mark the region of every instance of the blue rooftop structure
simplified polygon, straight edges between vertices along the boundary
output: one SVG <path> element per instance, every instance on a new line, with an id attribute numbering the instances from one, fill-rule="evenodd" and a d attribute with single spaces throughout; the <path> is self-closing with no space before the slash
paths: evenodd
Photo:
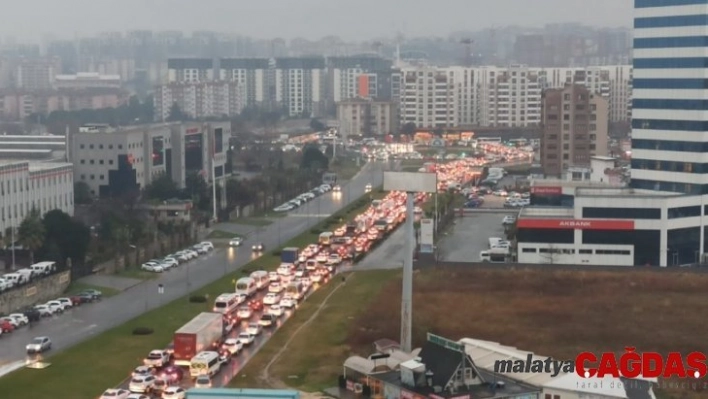
<path id="1" fill-rule="evenodd" d="M 187 391 L 187 399 L 299 399 L 300 395 L 298 391 L 294 390 L 281 390 L 259 389 L 240 389 L 236 388 L 228 389 L 224 388 L 202 389 L 194 388 Z"/>

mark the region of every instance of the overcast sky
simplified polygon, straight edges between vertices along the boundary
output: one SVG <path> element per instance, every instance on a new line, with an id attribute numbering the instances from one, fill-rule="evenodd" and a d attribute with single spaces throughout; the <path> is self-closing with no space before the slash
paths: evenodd
<path id="1" fill-rule="evenodd" d="M 1 0 L 0 5 L 0 35 L 36 39 L 47 33 L 68 37 L 78 34 L 90 34 L 102 31 L 122 31 L 136 29 L 167 30 L 209 30 L 231 32 L 262 38 L 282 37 L 287 38 L 303 37 L 313 39 L 328 35 L 337 35 L 345 39 L 368 39 L 379 36 L 393 36 L 398 30 L 409 36 L 437 35 L 444 36 L 455 30 L 475 30 L 486 27 L 511 25 L 540 26 L 547 23 L 566 22 L 582 22 L 590 25 L 614 27 L 631 25 L 633 0 L 354 0 L 77 0 Z"/>

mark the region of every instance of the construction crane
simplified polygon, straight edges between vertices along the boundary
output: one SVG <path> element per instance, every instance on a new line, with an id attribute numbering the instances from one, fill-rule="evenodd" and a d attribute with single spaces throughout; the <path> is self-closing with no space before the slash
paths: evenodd
<path id="1" fill-rule="evenodd" d="M 469 38 L 464 38 L 460 40 L 460 44 L 463 44 L 465 53 L 463 59 L 465 67 L 466 66 L 471 66 L 471 60 L 472 46 L 474 42 L 475 41 Z"/>

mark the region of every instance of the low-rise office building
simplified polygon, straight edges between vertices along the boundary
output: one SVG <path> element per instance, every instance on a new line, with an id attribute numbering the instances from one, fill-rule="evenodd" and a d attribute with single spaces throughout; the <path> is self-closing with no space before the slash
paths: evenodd
<path id="1" fill-rule="evenodd" d="M 215 180 L 220 181 L 225 178 L 226 155 L 230 133 L 230 123 L 211 122 L 205 123 L 188 123 L 156 124 L 119 128 L 95 125 L 83 127 L 70 135 L 70 158 L 74 164 L 74 177 L 77 182 L 85 182 L 89 187 L 92 194 L 101 197 L 117 196 L 130 191 L 143 189 L 157 177 L 163 174 L 169 175 L 180 188 L 184 188 L 186 177 L 191 173 L 197 173 L 209 182 Z"/>
<path id="2" fill-rule="evenodd" d="M 25 217 L 34 209 L 38 210 L 42 215 L 51 210 L 58 209 L 70 215 L 74 213 L 73 183 L 72 165 L 68 163 L 35 162 L 23 161 L 0 161 L 0 232 L 4 232 L 9 228 L 17 228 Z"/>

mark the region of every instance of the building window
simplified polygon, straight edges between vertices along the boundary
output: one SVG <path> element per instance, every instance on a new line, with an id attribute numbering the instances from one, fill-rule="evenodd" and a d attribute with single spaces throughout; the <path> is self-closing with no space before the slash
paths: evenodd
<path id="1" fill-rule="evenodd" d="M 582 213 L 582 218 L 613 219 L 635 219 L 656 220 L 661 219 L 661 210 L 658 208 L 608 208 L 584 207 Z"/>
<path id="2" fill-rule="evenodd" d="M 111 144 L 109 144 L 108 147 L 108 149 L 113 149 L 113 145 Z"/>
<path id="3" fill-rule="evenodd" d="M 104 160 L 99 160 L 99 164 L 102 165 L 104 164 Z"/>
<path id="4" fill-rule="evenodd" d="M 83 159 L 81 159 L 80 162 L 80 164 L 85 164 L 85 160 Z"/>
<path id="5" fill-rule="evenodd" d="M 81 180 L 85 180 L 86 179 L 86 175 L 82 174 L 80 177 Z"/>
<path id="6" fill-rule="evenodd" d="M 687 206 L 683 207 L 672 208 L 668 209 L 668 219 L 672 219 L 701 216 L 701 206 Z"/>
<path id="7" fill-rule="evenodd" d="M 587 254 L 592 254 L 593 251 L 589 249 L 580 249 L 579 248 L 578 253 L 582 255 L 582 254 L 589 255 Z"/>
<path id="8" fill-rule="evenodd" d="M 120 143 L 118 146 L 118 149 L 122 149 L 123 147 Z"/>
<path id="9" fill-rule="evenodd" d="M 535 253 L 537 252 L 537 248 L 523 248 L 522 251 L 524 253 Z"/>
<path id="10" fill-rule="evenodd" d="M 89 144 L 89 149 L 94 149 L 94 145 L 92 143 L 90 146 Z"/>
<path id="11" fill-rule="evenodd" d="M 88 162 L 93 165 L 94 164 L 94 160 L 93 159 Z"/>
<path id="12" fill-rule="evenodd" d="M 100 175 L 99 178 L 100 180 L 104 180 L 104 175 Z"/>
<path id="13" fill-rule="evenodd" d="M 84 143 L 83 145 L 82 143 L 80 146 L 80 149 L 84 149 L 85 147 Z"/>
<path id="14" fill-rule="evenodd" d="M 99 147 L 99 149 L 103 149 L 104 148 L 102 144 L 100 144 Z"/>
<path id="15" fill-rule="evenodd" d="M 90 175 L 90 179 L 93 180 L 95 179 L 95 175 L 91 174 L 93 175 Z"/>

